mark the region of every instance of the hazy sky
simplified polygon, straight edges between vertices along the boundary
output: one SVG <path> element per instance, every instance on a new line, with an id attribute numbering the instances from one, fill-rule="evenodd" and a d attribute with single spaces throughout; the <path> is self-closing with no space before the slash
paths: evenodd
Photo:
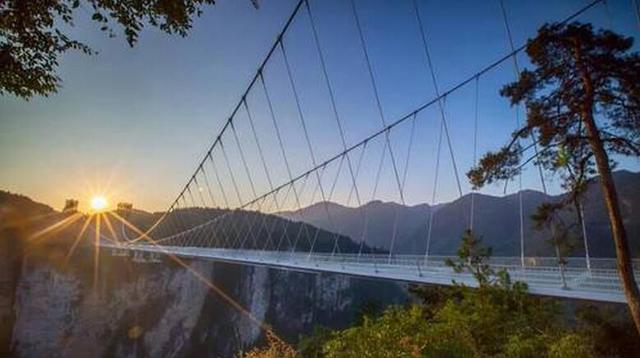
<path id="1" fill-rule="evenodd" d="M 145 28 L 135 49 L 127 46 L 122 36 L 110 40 L 88 20 L 88 12 L 80 12 L 73 34 L 100 52 L 95 57 L 72 53 L 65 55 L 59 71 L 64 83 L 58 94 L 26 101 L 9 97 L 0 97 L 0 188 L 25 195 L 59 208 L 66 198 L 73 197 L 85 202 L 93 194 L 105 192 L 113 201 L 132 201 L 136 207 L 162 211 L 174 199 L 230 114 L 297 1 L 261 1 L 257 11 L 248 0 L 222 0 L 205 11 L 187 38 L 173 37 Z M 434 97 L 411 1 L 357 0 L 357 5 L 380 94 L 385 121 L 391 122 Z M 419 1 L 440 89 L 445 90 L 507 53 L 508 45 L 498 1 L 430 1 Z M 381 127 L 349 2 L 310 0 L 327 63 L 327 68 L 349 144 L 353 144 Z M 335 155 L 342 149 L 305 11 L 300 13 L 284 40 L 318 161 Z M 515 125 L 515 112 L 496 94 L 501 85 L 514 78 L 513 62 L 509 61 L 479 80 L 479 154 L 503 144 Z M 265 78 L 284 134 L 283 138 L 294 175 L 312 167 L 279 51 L 265 68 Z M 439 115 L 434 105 L 416 117 L 407 184 L 407 203 L 431 202 Z M 589 2 L 585 0 L 536 1 L 506 0 L 516 46 L 523 43 L 543 22 L 562 19 Z M 473 163 L 473 128 L 475 88 L 474 82 L 446 100 L 453 149 L 461 176 Z M 287 180 L 261 87 L 249 94 L 248 98 L 275 185 Z M 609 0 L 608 9 L 599 4 L 579 19 L 636 37 L 639 29 L 629 0 Z M 370 198 L 383 141 L 375 141 L 368 145 L 360 178 L 364 200 Z M 458 196 L 447 147 L 443 147 L 437 201 L 450 200 Z M 244 141 L 251 173 L 258 178 L 263 172 L 243 110 L 236 119 L 239 136 Z M 408 121 L 391 133 L 394 151 L 403 172 L 412 124 Z M 252 196 L 232 138 L 228 135 L 224 142 L 245 199 Z M 399 201 L 388 159 L 375 198 Z M 339 181 L 334 198 L 345 202 L 349 189 L 348 181 Z M 533 169 L 523 177 L 525 187 L 540 188 Z M 260 194 L 267 189 L 264 174 L 256 185 Z M 625 161 L 623 167 L 638 169 L 638 162 Z M 501 193 L 502 186 L 487 189 L 487 193 Z M 328 168 L 325 186 L 329 187 L 332 168 Z M 230 177 L 221 169 L 222 181 Z M 352 159 L 355 163 L 360 151 L 355 151 Z"/>

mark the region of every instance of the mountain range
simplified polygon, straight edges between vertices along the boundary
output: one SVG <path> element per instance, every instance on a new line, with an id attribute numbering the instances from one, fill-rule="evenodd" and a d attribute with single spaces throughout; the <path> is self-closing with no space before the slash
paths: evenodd
<path id="1" fill-rule="evenodd" d="M 430 254 L 439 255 L 452 255 L 456 253 L 463 231 L 469 228 L 471 200 L 474 200 L 474 232 L 481 237 L 485 245 L 492 247 L 495 256 L 520 256 L 520 222 L 519 195 L 522 194 L 525 256 L 554 255 L 553 247 L 548 240 L 552 237 L 548 230 L 536 230 L 531 217 L 541 203 L 559 201 L 564 194 L 554 196 L 531 190 L 500 197 L 481 194 L 467 194 L 452 202 L 432 206 L 425 204 L 406 206 L 393 202 L 372 201 L 359 207 L 348 207 L 332 202 L 321 202 L 296 211 L 280 212 L 280 216 L 297 221 L 302 221 L 318 227 L 350 237 L 355 241 L 365 240 L 367 245 L 389 251 L 394 237 L 393 252 L 400 253 L 425 254 L 429 222 L 433 213 Z M 615 253 L 599 182 L 594 178 L 588 184 L 583 203 L 588 246 L 591 257 L 613 257 Z M 621 208 L 632 252 L 637 253 L 640 246 L 640 174 L 622 170 L 614 172 L 614 179 L 620 200 Z M 584 255 L 584 248 L 582 237 L 575 236 L 571 255 Z M 575 213 L 566 212 L 562 217 L 570 224 L 575 224 Z"/>

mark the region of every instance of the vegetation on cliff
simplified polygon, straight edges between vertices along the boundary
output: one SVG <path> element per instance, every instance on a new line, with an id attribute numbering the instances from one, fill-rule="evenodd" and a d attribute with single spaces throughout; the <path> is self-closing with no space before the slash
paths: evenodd
<path id="1" fill-rule="evenodd" d="M 314 335 L 301 339 L 296 350 L 277 339 L 269 339 L 265 348 L 253 350 L 244 357 L 421 357 L 588 357 L 607 356 L 620 357 L 633 356 L 640 352 L 640 342 L 629 319 L 618 321 L 613 313 L 602 306 L 582 305 L 575 309 L 576 321 L 568 320 L 567 306 L 556 300 L 533 295 L 527 292 L 527 286 L 520 282 L 513 282 L 505 271 L 496 272 L 486 265 L 490 252 L 472 232 L 465 232 L 459 252 L 459 260 L 450 263 L 455 270 L 470 272 L 477 278 L 479 288 L 471 288 L 458 283 L 450 287 L 415 287 L 411 289 L 419 302 L 402 307 L 398 306 L 390 307 L 378 316 L 364 316 L 360 323 L 346 329 L 333 331 L 318 329 Z"/>

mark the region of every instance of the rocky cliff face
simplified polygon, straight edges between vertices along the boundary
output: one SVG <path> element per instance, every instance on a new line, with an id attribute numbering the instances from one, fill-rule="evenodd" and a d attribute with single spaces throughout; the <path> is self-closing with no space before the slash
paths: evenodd
<path id="1" fill-rule="evenodd" d="M 384 304 L 403 302 L 407 297 L 405 289 L 395 283 L 370 281 L 343 276 L 302 273 L 198 260 L 185 260 L 180 264 L 166 257 L 159 263 L 138 263 L 128 257 L 112 256 L 110 252 L 100 252 L 96 266 L 93 248 L 87 244 L 80 246 L 70 261 L 65 260 L 78 227 L 52 231 L 51 235 L 34 240 L 28 237 L 35 232 L 30 223 L 38 219 L 42 227 L 59 222 L 64 215 L 22 196 L 0 191 L 0 356 L 41 357 L 81 357 L 90 356 L 147 357 L 175 357 L 190 356 L 227 357 L 262 342 L 265 334 L 256 321 L 270 325 L 279 336 L 290 342 L 296 341 L 300 335 L 311 332 L 316 325 L 335 327 L 346 326 L 356 318 L 361 308 L 373 302 Z M 232 306 L 220 292 L 247 311 Z"/>
<path id="2" fill-rule="evenodd" d="M 9 352 L 10 342 L 15 321 L 15 313 L 14 309 L 15 293 L 20 273 L 21 264 L 20 259 L 19 248 L 16 241 L 10 239 L 16 236 L 14 230 L 0 230 L 0 238 L 5 237 L 6 239 L 0 241 L 0 356 L 6 356 Z"/>
<path id="3" fill-rule="evenodd" d="M 250 312 L 255 318 L 272 326 L 279 335 L 290 341 L 297 339 L 300 334 L 311 331 L 316 324 L 338 327 L 347 325 L 354 319 L 360 307 L 368 301 L 399 302 L 405 298 L 404 291 L 394 284 L 360 280 L 342 276 L 299 273 L 202 261 L 185 262 L 189 269 L 180 266 L 167 259 L 160 263 L 135 263 L 125 257 L 113 257 L 106 253 L 101 254 L 97 279 L 94 283 L 91 251 L 87 248 L 66 265 L 59 262 L 61 252 L 51 252 L 29 255 L 25 258 L 16 287 L 13 309 L 15 314 L 11 343 L 11 352 L 22 357 L 105 356 L 205 356 L 227 357 L 242 349 L 260 343 L 264 333 L 247 315 L 234 308 L 204 284 L 190 271 L 196 271 Z"/>

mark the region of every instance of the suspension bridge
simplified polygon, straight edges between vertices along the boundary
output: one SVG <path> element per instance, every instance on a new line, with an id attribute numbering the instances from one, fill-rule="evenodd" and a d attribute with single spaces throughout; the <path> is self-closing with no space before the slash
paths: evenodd
<path id="1" fill-rule="evenodd" d="M 438 218 L 438 210 L 429 210 L 419 235 L 424 241 L 425 251 L 410 254 L 398 252 L 397 239 L 399 213 L 396 209 L 393 232 L 382 249 L 368 242 L 372 224 L 366 210 L 362 211 L 363 230 L 359 237 L 349 237 L 310 224 L 302 209 L 313 204 L 323 204 L 327 222 L 332 223 L 339 214 L 328 208 L 331 201 L 361 208 L 373 200 L 386 199 L 405 205 L 413 204 L 412 193 L 430 191 L 429 203 L 434 207 L 443 199 L 441 191 L 471 196 L 468 225 L 459 228 L 460 234 L 475 226 L 475 190 L 467 189 L 460 173 L 461 163 L 476 164 L 481 123 L 480 94 L 483 81 L 499 68 L 512 67 L 514 80 L 521 70 L 518 60 L 525 46 L 516 44 L 511 32 L 509 12 L 502 1 L 498 2 L 498 16 L 504 27 L 506 54 L 450 87 L 442 90 L 432 58 L 429 35 L 424 19 L 425 5 L 414 0 L 406 21 L 415 27 L 416 48 L 421 54 L 426 76 L 423 80 L 432 86 L 432 96 L 402 115 L 391 118 L 383 107 L 383 92 L 376 74 L 371 39 L 361 17 L 364 3 L 352 0 L 343 8 L 355 34 L 352 55 L 357 53 L 371 97 L 366 117 L 373 125 L 357 129 L 340 105 L 349 99 L 350 94 L 336 89 L 336 54 L 328 54 L 322 29 L 316 0 L 301 0 L 297 4 L 237 104 L 183 188 L 159 219 L 141 229 L 124 219 L 119 235 L 102 233 L 100 245 L 117 255 L 132 256 L 139 261 L 161 263 L 166 255 L 307 272 L 322 272 L 416 283 L 450 285 L 454 282 L 477 286 L 471 273 L 454 271 L 446 262 L 456 258 L 434 254 L 432 247 L 439 238 L 433 229 Z M 488 262 L 495 270 L 506 270 L 512 279 L 525 282 L 533 294 L 614 302 L 625 302 L 614 258 L 590 258 L 588 228 L 583 225 L 581 235 L 584 256 L 561 258 L 556 246 L 556 257 L 527 256 L 522 178 L 512 188 L 517 198 L 514 219 L 519 221 L 518 254 L 512 257 L 491 257 Z M 450 100 L 457 95 L 468 97 L 472 114 L 464 129 L 471 135 L 456 143 L 453 133 L 462 125 L 451 125 Z M 295 67 L 302 61 L 296 47 L 301 41 L 306 44 L 305 60 L 316 66 L 317 79 L 310 81 L 308 72 Z M 571 22 L 607 3 L 597 0 L 558 21 Z M 547 195 L 547 183 L 542 168 L 532 165 L 540 190 Z M 473 157 L 460 160 L 456 149 L 461 145 L 473 147 Z M 309 84 L 327 99 L 322 103 L 310 100 Z M 537 154 L 536 140 L 532 138 L 522 151 Z M 518 125 L 521 109 L 515 109 L 512 129 Z M 284 218 L 280 213 L 293 210 L 295 218 Z M 635 261 L 635 273 L 640 278 L 640 262 Z M 427 159 L 427 148 L 435 155 Z M 445 172 L 450 179 L 443 183 Z"/>

